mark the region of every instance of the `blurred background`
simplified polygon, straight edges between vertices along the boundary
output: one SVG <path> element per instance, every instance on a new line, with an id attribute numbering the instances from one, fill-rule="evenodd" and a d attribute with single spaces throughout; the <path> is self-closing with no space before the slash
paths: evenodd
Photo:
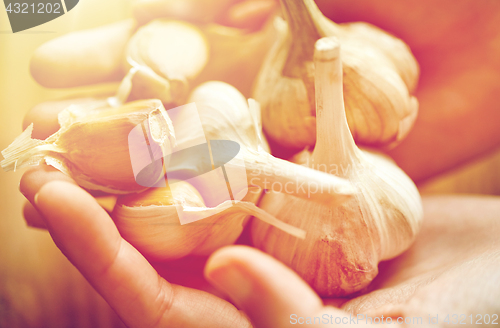
<path id="1" fill-rule="evenodd" d="M 392 150 L 391 155 L 417 180 L 422 193 L 471 193 L 500 195 L 500 103 L 497 96 L 500 92 L 500 34 L 498 27 L 500 20 L 499 2 L 485 0 L 483 9 L 478 13 L 468 6 L 476 1 L 404 1 L 408 7 L 400 7 L 401 2 L 358 0 L 320 0 L 319 4 L 323 11 L 338 22 L 358 20 L 365 20 L 390 31 L 409 43 L 422 65 L 422 78 L 428 87 L 420 89 L 421 113 L 416 134 L 428 129 L 427 123 L 437 120 L 436 115 L 442 114 L 440 119 L 446 122 L 446 116 L 464 121 L 464 128 L 443 126 L 443 133 L 450 138 L 446 147 L 453 156 L 453 148 L 458 155 L 464 140 L 469 140 L 469 155 L 459 156 L 448 165 L 437 166 L 428 170 L 429 174 L 421 174 L 414 168 L 439 163 L 442 150 L 433 148 L 435 135 L 429 132 L 428 143 L 419 148 L 413 145 L 420 138 L 410 135 L 405 150 Z M 24 198 L 17 190 L 22 171 L 6 173 L 0 170 L 0 327 L 121 327 L 121 322 L 54 245 L 48 232 L 27 227 L 22 216 Z M 42 101 L 66 97 L 78 91 L 91 91 L 97 87 L 66 90 L 42 88 L 32 79 L 29 72 L 29 60 L 35 49 L 45 42 L 74 30 L 90 28 L 120 20 L 131 15 L 129 3 L 123 0 L 81 0 L 77 7 L 62 17 L 26 31 L 12 34 L 4 5 L 0 6 L 0 149 L 5 149 L 22 130 L 23 117 L 33 106 Z M 467 76 L 460 76 L 465 85 L 456 85 L 453 92 L 432 93 L 446 83 L 456 83 L 454 68 L 471 67 Z M 407 163 L 405 153 L 422 151 L 422 163 Z M 436 106 L 447 99 L 458 104 L 440 110 L 428 105 L 435 102 Z M 459 111 L 464 103 L 477 113 Z M 462 54 L 462 59 L 450 64 L 453 54 Z M 466 103 L 479 98 L 476 107 Z M 463 28 L 465 33 L 452 33 L 454 29 Z M 475 52 L 488 55 L 486 60 L 480 55 L 474 56 Z M 441 79 L 435 77 L 438 70 L 442 70 Z M 486 126 L 480 126 L 481 119 L 488 121 Z M 466 99 L 459 99 L 462 91 L 466 93 Z M 438 13 L 448 12 L 448 19 Z M 490 24 L 497 33 L 490 34 Z"/>

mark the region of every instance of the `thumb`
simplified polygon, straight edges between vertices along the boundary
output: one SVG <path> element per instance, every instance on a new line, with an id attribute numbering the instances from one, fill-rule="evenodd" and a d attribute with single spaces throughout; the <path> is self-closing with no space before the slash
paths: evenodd
<path id="1" fill-rule="evenodd" d="M 220 249 L 210 257 L 205 268 L 205 276 L 211 283 L 228 295 L 238 307 L 248 315 L 256 327 L 273 327 L 273 328 L 290 326 L 295 316 L 300 317 L 310 316 L 321 311 L 323 307 L 322 301 L 306 282 L 301 279 L 298 275 L 283 264 L 270 256 L 256 249 L 245 246 L 231 246 Z"/>

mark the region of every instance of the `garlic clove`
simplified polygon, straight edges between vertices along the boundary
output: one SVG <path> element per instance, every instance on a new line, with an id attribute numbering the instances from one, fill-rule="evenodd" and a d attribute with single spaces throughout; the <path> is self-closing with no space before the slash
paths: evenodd
<path id="1" fill-rule="evenodd" d="M 339 42 L 334 38 L 323 38 L 316 42 L 314 55 L 317 129 L 317 142 L 313 152 L 306 150 L 294 157 L 295 162 L 345 178 L 357 187 L 357 192 L 352 198 L 336 207 L 328 207 L 320 204 L 278 193 L 265 194 L 259 205 L 265 211 L 283 221 L 307 232 L 307 239 L 299 240 L 261 222 L 252 222 L 252 237 L 254 245 L 277 258 L 293 269 L 323 297 L 341 297 L 360 290 L 369 284 L 377 274 L 379 262 L 398 255 L 410 246 L 419 230 L 423 214 L 420 196 L 413 182 L 392 161 L 382 154 L 360 150 L 355 144 L 348 125 L 343 101 L 342 82 L 343 77 Z"/>
<path id="2" fill-rule="evenodd" d="M 248 193 L 242 201 L 236 202 L 224 202 L 214 207 L 206 207 L 203 198 L 195 188 L 187 182 L 183 181 L 169 180 L 167 188 L 153 188 L 137 194 L 119 197 L 112 216 L 122 236 L 148 257 L 159 260 L 173 260 L 189 255 L 199 255 L 206 256 L 221 247 L 234 243 L 240 235 L 250 216 L 254 215 L 300 238 L 304 238 L 304 232 L 281 222 L 277 220 L 258 208 L 254 204 L 260 196 L 260 191 L 254 190 Z M 198 219 L 187 224 L 180 224 L 179 214 L 198 216 Z"/>
<path id="3" fill-rule="evenodd" d="M 121 107 L 95 108 L 91 110 L 77 106 L 72 106 L 62 111 L 59 115 L 60 130 L 45 140 L 31 139 L 33 125 L 29 126 L 13 143 L 2 152 L 4 159 L 1 163 L 2 168 L 7 171 L 30 165 L 35 165 L 44 161 L 73 177 L 78 184 L 85 188 L 113 193 L 128 193 L 146 189 L 137 183 L 131 160 L 131 153 L 142 151 L 140 140 L 131 140 L 129 136 L 132 130 L 138 126 L 142 126 L 147 133 L 149 143 L 154 151 L 163 153 L 154 155 L 161 158 L 170 153 L 175 141 L 172 124 L 163 106 L 159 100 L 150 100 L 130 103 Z M 152 175 L 158 179 L 162 178 L 163 174 L 161 169 Z"/>
<path id="4" fill-rule="evenodd" d="M 118 81 L 123 75 L 121 64 L 121 58 L 127 42 L 134 31 L 136 24 L 134 20 L 130 19 L 96 28 L 69 33 L 45 43 L 36 50 L 31 59 L 30 66 L 31 73 L 35 80 L 44 87 L 59 88 L 74 87 L 113 81 Z"/>
<path id="5" fill-rule="evenodd" d="M 150 67 L 155 73 L 174 83 L 182 83 L 195 78 L 207 64 L 209 53 L 209 46 L 202 32 L 195 26 L 185 22 L 168 20 L 155 20 L 140 28 L 130 40 L 127 46 L 126 57 L 126 64 L 128 68 L 137 64 Z"/>
<path id="6" fill-rule="evenodd" d="M 261 69 L 254 88 L 254 98 L 262 104 L 264 128 L 267 134 L 279 144 L 293 148 L 314 147 L 316 133 L 314 123 L 315 114 L 313 53 L 314 43 L 317 39 L 327 36 L 337 36 L 343 45 L 343 62 L 345 103 L 349 125 L 356 141 L 364 145 L 391 147 L 405 137 L 413 125 L 418 109 L 418 101 L 410 94 L 414 89 L 419 75 L 418 66 L 408 47 L 401 41 L 381 30 L 364 23 L 335 24 L 322 15 L 313 0 L 280 0 L 288 25 L 278 21 L 276 25 L 279 36 L 278 41 L 269 53 Z M 291 102 L 299 105 L 290 107 Z"/>

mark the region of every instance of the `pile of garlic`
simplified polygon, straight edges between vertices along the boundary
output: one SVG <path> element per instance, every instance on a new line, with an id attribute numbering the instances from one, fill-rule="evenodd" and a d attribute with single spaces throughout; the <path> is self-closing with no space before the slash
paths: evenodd
<path id="1" fill-rule="evenodd" d="M 37 49 L 31 61 L 31 73 L 38 82 L 47 87 L 72 87 L 120 80 L 113 94 L 51 102 L 41 105 L 65 108 L 59 114 L 59 130 L 44 140 L 32 139 L 32 124 L 3 152 L 2 168 L 8 171 L 44 162 L 69 175 L 83 188 L 119 195 L 112 216 L 122 236 L 149 258 L 165 261 L 190 255 L 208 255 L 216 249 L 235 242 L 251 218 L 255 216 L 251 229 L 253 243 L 295 270 L 322 296 L 344 296 L 365 288 L 376 275 L 379 262 L 398 255 L 409 247 L 419 230 L 422 217 L 421 199 L 415 185 L 394 163 L 383 154 L 358 148 L 355 142 L 374 147 L 390 147 L 406 136 L 417 116 L 418 102 L 412 95 L 418 76 L 418 66 L 407 46 L 401 41 L 368 24 L 360 23 L 337 25 L 324 17 L 312 0 L 280 0 L 284 19 L 274 14 L 273 0 L 218 0 L 218 6 L 209 1 L 175 0 L 135 0 L 133 8 L 134 18 L 92 30 L 76 32 L 51 41 Z M 170 154 L 194 144 L 199 136 L 192 130 L 199 117 L 207 143 L 228 140 L 239 144 L 238 161 L 227 165 L 246 173 L 245 179 L 239 179 L 228 197 L 221 191 L 230 186 L 211 174 L 202 174 L 210 162 L 187 166 L 172 161 Z M 272 156 L 262 130 L 281 146 L 303 150 L 288 161 Z M 161 158 L 160 165 L 146 165 L 144 170 L 147 181 L 139 183 L 132 152 L 150 159 Z M 196 103 L 198 117 L 174 114 L 173 106 Z M 200 176 L 198 180 L 176 181 L 166 170 L 169 163 L 175 172 Z M 139 127 L 151 152 L 142 154 L 144 139 L 131 144 L 130 133 Z M 180 224 L 183 215 L 202 219 Z M 246 98 L 252 87 L 255 100 Z"/>

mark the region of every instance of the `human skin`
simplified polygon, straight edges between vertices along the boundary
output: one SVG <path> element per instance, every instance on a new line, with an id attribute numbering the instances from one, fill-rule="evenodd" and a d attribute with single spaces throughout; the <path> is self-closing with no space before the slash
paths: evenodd
<path id="1" fill-rule="evenodd" d="M 424 197 L 424 223 L 421 232 L 410 249 L 397 258 L 380 264 L 380 273 L 368 288 L 349 299 L 320 299 L 310 287 L 290 269 L 268 255 L 248 246 L 229 246 L 214 252 L 205 265 L 204 276 L 219 292 L 212 291 L 204 285 L 202 268 L 205 260 L 198 257 L 199 265 L 189 266 L 183 274 L 175 275 L 174 264 L 165 263 L 155 267 L 121 236 L 109 215 L 97 203 L 93 197 L 61 173 L 46 167 L 39 167 L 27 172 L 21 182 L 21 191 L 34 205 L 57 246 L 111 306 L 128 327 L 289 327 L 292 313 L 302 318 L 320 316 L 346 317 L 359 314 L 381 318 L 423 318 L 423 322 L 406 326 L 436 326 L 427 322 L 429 315 L 441 317 L 438 326 L 448 326 L 443 320 L 448 315 L 472 315 L 476 321 L 476 314 L 498 314 L 500 306 L 497 301 L 500 295 L 500 224 L 497 217 L 500 212 L 500 197 L 445 196 Z M 224 299 L 227 295 L 231 302 Z"/>
<path id="2" fill-rule="evenodd" d="M 500 20 L 500 2 L 493 0 L 476 1 L 470 0 L 414 0 L 400 1 L 378 0 L 317 0 L 318 5 L 324 14 L 336 22 L 366 21 L 392 33 L 406 42 L 410 47 L 420 65 L 421 75 L 416 94 L 419 104 L 419 115 L 412 130 L 399 146 L 388 152 L 398 164 L 414 181 L 419 182 L 458 166 L 497 149 L 500 144 L 500 103 L 497 98 L 500 93 L 500 30 L 497 25 Z"/>
<path id="3" fill-rule="evenodd" d="M 86 191 L 76 186 L 70 178 L 49 167 L 42 166 L 27 171 L 21 182 L 21 190 L 35 208 L 27 207 L 26 218 L 30 225 L 46 227 L 61 250 L 120 316 L 129 327 L 200 327 L 285 327 L 290 325 L 290 315 L 294 313 L 301 317 L 324 315 L 345 316 L 351 313 L 362 313 L 373 316 L 422 317 L 424 327 L 429 314 L 443 318 L 448 314 L 499 314 L 500 278 L 500 246 L 498 242 L 500 199 L 495 197 L 424 197 L 424 225 L 416 241 L 409 250 L 397 258 L 380 264 L 380 272 L 368 289 L 348 299 L 322 300 L 296 275 L 277 261 L 254 249 L 243 246 L 233 246 L 222 249 L 212 255 L 203 270 L 206 259 L 197 258 L 169 264 L 150 262 L 121 237 L 109 216 Z M 475 1 L 411 1 L 392 3 L 376 0 L 340 0 L 329 2 L 318 3 L 326 14 L 340 21 L 366 20 L 388 30 L 403 38 L 412 48 L 421 65 L 422 75 L 417 94 L 420 104 L 420 115 L 413 130 L 405 141 L 389 153 L 414 180 L 421 181 L 493 149 L 500 143 L 498 102 L 495 95 L 500 93 L 500 44 L 498 30 L 491 24 L 500 20 L 499 1 L 486 1 L 479 7 Z M 48 117 L 35 111 L 28 120 L 39 124 Z M 208 281 L 218 289 L 210 288 Z"/>

